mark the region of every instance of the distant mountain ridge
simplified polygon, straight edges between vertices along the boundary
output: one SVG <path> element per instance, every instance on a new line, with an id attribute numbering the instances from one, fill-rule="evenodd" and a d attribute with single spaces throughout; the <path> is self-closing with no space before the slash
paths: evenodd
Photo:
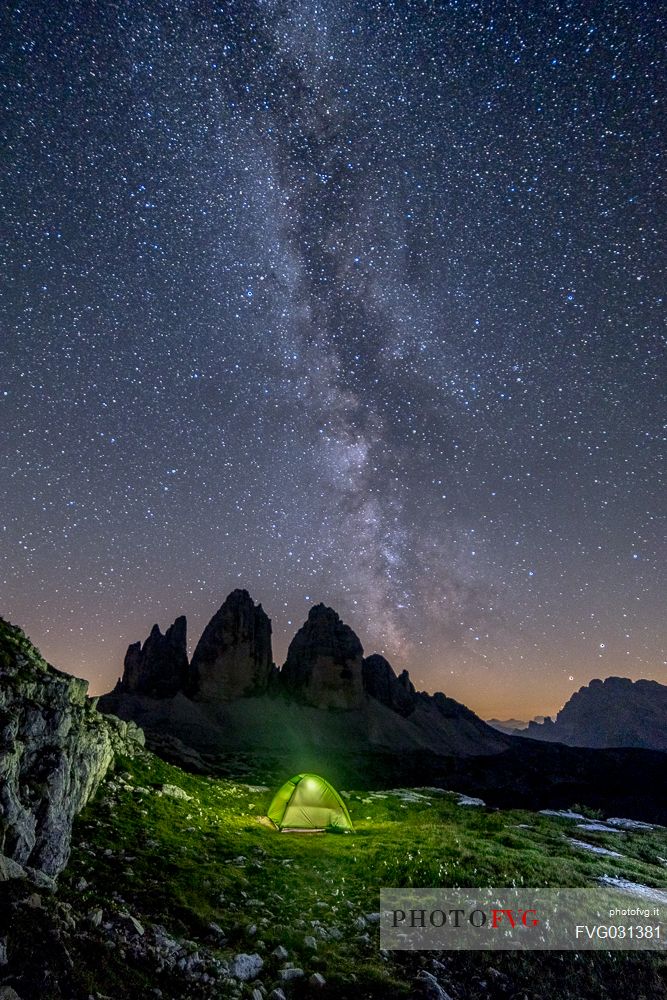
<path id="1" fill-rule="evenodd" d="M 285 752 L 307 746 L 324 747 L 344 753 L 382 752 L 396 754 L 404 752 L 467 755 L 502 753 L 508 746 L 507 737 L 492 728 L 466 707 L 441 693 L 417 692 L 406 670 L 398 676 L 385 658 L 376 654 L 366 658 L 359 638 L 334 610 L 320 603 L 310 609 L 307 620 L 292 639 L 282 670 L 273 663 L 270 618 L 245 589 L 232 591 L 206 627 L 188 664 L 186 645 L 186 618 L 181 615 L 163 636 L 156 624 L 145 642 L 131 644 L 125 656 L 123 675 L 113 691 L 99 699 L 100 709 L 141 724 L 155 745 L 174 740 L 198 752 L 269 751 Z"/>
<path id="2" fill-rule="evenodd" d="M 603 680 L 595 679 L 575 692 L 554 719 L 547 718 L 543 723 L 531 722 L 525 730 L 517 731 L 517 735 L 552 742 L 559 742 L 573 746 L 599 748 L 630 747 L 667 751 L 667 686 L 653 680 L 636 680 L 612 676 Z"/>
<path id="3" fill-rule="evenodd" d="M 528 721 L 513 719 L 502 720 L 495 718 L 485 720 L 487 724 L 501 732 L 512 734 L 516 733 L 518 731 L 526 729 L 529 725 Z"/>
<path id="4" fill-rule="evenodd" d="M 511 718 L 506 720 L 495 719 L 497 718 L 486 719 L 487 724 L 501 732 L 512 735 L 527 729 L 531 722 L 540 723 L 544 722 L 547 717 L 543 715 L 536 715 L 529 721 Z"/>

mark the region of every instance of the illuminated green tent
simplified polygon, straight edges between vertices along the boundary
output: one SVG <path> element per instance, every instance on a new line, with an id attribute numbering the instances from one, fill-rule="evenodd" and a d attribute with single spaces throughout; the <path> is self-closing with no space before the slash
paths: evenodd
<path id="1" fill-rule="evenodd" d="M 335 789 L 323 777 L 310 773 L 301 773 L 291 778 L 278 790 L 271 803 L 267 815 L 274 825 L 282 831 L 321 831 L 327 829 L 345 831 L 352 831 L 353 827 L 347 807 Z"/>

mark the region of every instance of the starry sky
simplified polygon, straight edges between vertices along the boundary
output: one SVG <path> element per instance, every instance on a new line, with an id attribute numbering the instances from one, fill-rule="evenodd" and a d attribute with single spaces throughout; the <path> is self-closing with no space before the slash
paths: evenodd
<path id="1" fill-rule="evenodd" d="M 650 2 L 483 2 L 284 0 L 35 0 L 4 5 L 1 16 L 0 341 L 0 578 L 2 614 L 24 627 L 50 661 L 107 691 L 120 673 L 125 646 L 186 612 L 191 646 L 231 588 L 246 587 L 272 618 L 277 663 L 314 602 L 330 603 L 358 633 L 367 653 L 380 650 L 421 688 L 444 691 L 486 716 L 550 714 L 588 679 L 616 674 L 666 681 L 664 499 L 660 482 L 664 389 L 664 202 L 660 193 L 664 83 L 659 6 Z"/>

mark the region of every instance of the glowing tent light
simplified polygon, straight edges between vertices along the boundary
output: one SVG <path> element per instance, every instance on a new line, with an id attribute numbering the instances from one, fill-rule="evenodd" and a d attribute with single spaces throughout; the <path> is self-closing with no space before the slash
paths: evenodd
<path id="1" fill-rule="evenodd" d="M 353 826 L 347 807 L 336 790 L 321 776 L 303 772 L 291 778 L 278 790 L 271 803 L 267 815 L 276 828 L 284 832 L 311 832 L 328 830 L 353 831 Z"/>

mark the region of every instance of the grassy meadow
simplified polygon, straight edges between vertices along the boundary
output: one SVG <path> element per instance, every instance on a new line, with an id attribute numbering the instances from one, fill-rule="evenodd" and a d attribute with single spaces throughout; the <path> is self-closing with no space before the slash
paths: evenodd
<path id="1" fill-rule="evenodd" d="M 344 791 L 356 830 L 355 834 L 283 835 L 260 822 L 275 789 L 189 774 L 146 752 L 117 763 L 116 770 L 76 822 L 71 862 L 59 879 L 58 900 L 82 933 L 72 936 L 74 975 L 83 992 L 95 997 L 251 997 L 255 1000 L 280 988 L 287 997 L 314 996 L 367 998 L 425 996 L 419 970 L 436 970 L 452 999 L 472 997 L 616 998 L 626 986 L 636 1000 L 655 1000 L 664 988 L 665 960 L 656 955 L 551 953 L 381 953 L 376 918 L 380 886 L 588 886 L 604 874 L 667 889 L 667 829 L 609 833 L 579 830 L 573 820 L 524 811 L 502 811 L 459 804 L 459 795 L 432 790 Z M 141 940 L 153 925 L 179 946 L 181 968 L 142 953 Z M 261 972 L 247 981 L 234 975 L 234 957 L 240 954 L 261 957 Z M 573 838 L 620 854 L 621 858 L 597 854 L 572 844 Z M 175 786 L 188 796 L 177 798 L 159 791 L 162 785 Z M 203 954 L 220 962 L 217 973 L 200 960 Z M 113 929 L 123 919 L 129 931 L 119 940 Z M 283 974 L 290 966 L 304 974 Z"/>

